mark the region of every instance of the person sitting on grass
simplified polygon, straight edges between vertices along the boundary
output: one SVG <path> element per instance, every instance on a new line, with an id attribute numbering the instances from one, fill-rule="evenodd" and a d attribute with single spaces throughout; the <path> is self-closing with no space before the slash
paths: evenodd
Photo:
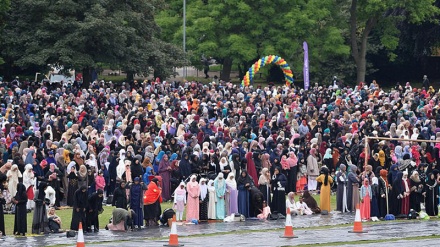
<path id="1" fill-rule="evenodd" d="M 61 218 L 57 215 L 56 214 L 56 210 L 54 207 L 50 207 L 48 211 L 47 216 L 49 223 L 49 228 L 52 233 L 58 233 L 62 232 L 61 227 Z"/>

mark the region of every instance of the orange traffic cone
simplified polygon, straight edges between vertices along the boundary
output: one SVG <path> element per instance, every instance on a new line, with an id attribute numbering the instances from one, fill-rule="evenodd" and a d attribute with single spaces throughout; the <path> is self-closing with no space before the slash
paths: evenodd
<path id="1" fill-rule="evenodd" d="M 76 247 L 85 247 L 84 237 L 82 225 L 82 222 L 79 223 L 78 235 L 77 239 L 77 243 Z"/>
<path id="2" fill-rule="evenodd" d="M 291 219 L 290 208 L 287 208 L 286 212 L 286 216 L 285 231 L 283 236 L 279 236 L 282 238 L 296 238 L 298 237 L 294 235 L 292 222 Z"/>
<path id="3" fill-rule="evenodd" d="M 355 217 L 354 226 L 352 231 L 349 231 L 349 233 L 366 233 L 369 231 L 364 231 L 362 225 L 360 210 L 359 204 L 357 204 L 356 207 L 356 213 Z"/>
<path id="4" fill-rule="evenodd" d="M 179 244 L 178 242 L 177 225 L 176 221 L 176 217 L 174 214 L 172 223 L 171 228 L 171 230 L 169 238 L 169 243 L 167 245 L 163 245 L 166 246 L 172 247 L 179 246 L 184 246 L 183 244 Z"/>

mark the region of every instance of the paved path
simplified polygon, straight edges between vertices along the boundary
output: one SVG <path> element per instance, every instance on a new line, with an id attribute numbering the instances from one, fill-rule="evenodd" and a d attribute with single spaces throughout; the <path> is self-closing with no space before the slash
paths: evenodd
<path id="1" fill-rule="evenodd" d="M 278 237 L 283 233 L 284 220 L 272 221 L 265 221 L 249 220 L 245 222 L 225 223 L 221 222 L 195 225 L 178 225 L 179 240 L 187 246 L 208 246 L 226 246 L 230 245 L 232 239 L 235 246 L 286 246 L 306 244 L 322 244 L 341 241 L 348 242 L 352 241 L 386 239 L 393 238 L 397 240 L 405 237 L 428 236 L 438 233 L 440 221 L 404 221 L 386 222 L 369 225 L 364 224 L 364 228 L 370 232 L 366 234 L 348 234 L 355 216 L 332 213 L 328 215 L 293 217 L 294 233 L 300 237 L 296 239 L 282 239 Z M 129 246 L 161 246 L 165 243 L 170 230 L 166 227 L 144 229 L 133 232 L 114 232 L 103 230 L 96 234 L 85 234 L 86 246 L 116 246 L 120 247 Z M 47 236 L 16 238 L 9 236 L 0 241 L 1 246 L 40 246 L 63 245 L 74 246 L 77 238 L 66 238 L 66 234 L 52 234 Z M 335 226 L 330 228 L 306 229 L 310 227 L 326 227 Z M 414 244 L 399 245 L 399 247 L 406 246 L 414 247 Z M 203 234 L 215 234 L 208 236 L 203 236 Z M 440 239 L 435 239 L 434 242 L 440 242 Z M 122 241 L 117 243 L 111 241 Z M 379 245 L 385 246 L 383 242 Z M 347 224 L 342 226 L 338 224 Z"/>

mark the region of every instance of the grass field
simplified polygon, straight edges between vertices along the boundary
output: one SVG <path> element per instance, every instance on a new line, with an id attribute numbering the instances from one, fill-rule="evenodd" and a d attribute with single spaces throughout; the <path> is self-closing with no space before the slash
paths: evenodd
<path id="1" fill-rule="evenodd" d="M 56 213 L 62 220 L 62 229 L 70 229 L 70 225 L 72 216 L 72 209 L 63 209 L 61 210 L 57 210 Z M 99 217 L 100 229 L 104 229 L 105 225 L 109 224 L 109 220 L 112 216 L 112 210 L 115 208 L 111 206 L 104 206 L 104 211 Z M 14 218 L 15 215 L 11 214 L 5 214 L 4 219 L 5 217 L 5 225 L 6 235 L 13 236 Z M 33 212 L 27 214 L 27 221 L 28 231 L 27 236 L 32 236 L 31 231 L 33 216 Z M 172 207 L 172 202 L 161 203 L 161 209 L 163 210 Z M 335 210 L 336 204 L 336 196 L 331 196 L 331 208 Z M 314 197 L 319 204 L 319 195 L 314 195 Z M 298 196 L 294 197 L 297 201 Z M 185 213 L 184 218 L 185 220 Z"/>

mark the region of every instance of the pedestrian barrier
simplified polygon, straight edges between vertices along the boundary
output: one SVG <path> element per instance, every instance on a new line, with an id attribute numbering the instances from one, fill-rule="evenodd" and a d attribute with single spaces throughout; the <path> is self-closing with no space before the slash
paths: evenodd
<path id="1" fill-rule="evenodd" d="M 285 230 L 284 235 L 280 236 L 282 238 L 298 238 L 298 237 L 294 235 L 292 221 L 291 222 L 291 217 L 290 208 L 287 208 L 286 213 L 286 217 Z"/>
<path id="2" fill-rule="evenodd" d="M 84 235 L 83 233 L 82 222 L 79 223 L 78 234 L 76 247 L 85 247 Z"/>
<path id="3" fill-rule="evenodd" d="M 175 247 L 176 246 L 184 246 L 183 244 L 179 244 L 178 242 L 177 225 L 176 219 L 176 215 L 173 215 L 172 225 L 171 226 L 171 230 L 169 238 L 169 243 L 163 246 Z"/>
<path id="4" fill-rule="evenodd" d="M 355 217 L 354 226 L 352 231 L 349 231 L 349 233 L 366 233 L 369 231 L 364 231 L 362 225 L 360 210 L 359 204 L 357 204 L 356 209 L 356 213 Z"/>

